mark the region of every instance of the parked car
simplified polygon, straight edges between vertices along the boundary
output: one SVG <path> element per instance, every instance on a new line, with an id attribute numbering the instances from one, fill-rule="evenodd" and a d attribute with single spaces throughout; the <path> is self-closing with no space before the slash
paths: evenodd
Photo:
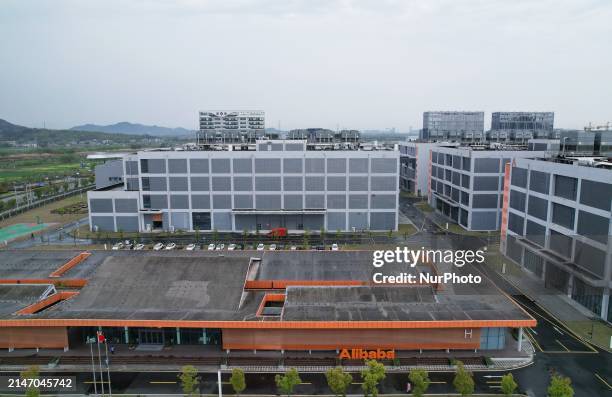
<path id="1" fill-rule="evenodd" d="M 296 251 L 297 250 L 297 246 L 293 245 L 290 247 L 291 252 L 292 251 Z"/>
<path id="2" fill-rule="evenodd" d="M 135 245 L 134 250 L 143 250 L 145 247 L 145 245 L 141 243 Z"/>
<path id="3" fill-rule="evenodd" d="M 236 249 L 236 244 L 232 243 L 233 244 L 229 244 L 228 247 L 228 251 L 232 251 Z"/>
<path id="4" fill-rule="evenodd" d="M 223 244 L 218 244 L 215 249 L 218 250 L 224 250 L 225 246 L 225 244 L 221 243 Z"/>
<path id="5" fill-rule="evenodd" d="M 261 251 L 265 250 L 265 245 L 261 243 L 257 245 L 257 251 Z"/>
<path id="6" fill-rule="evenodd" d="M 112 250 L 119 250 L 123 249 L 124 245 L 122 242 L 119 242 L 117 243 L 112 246 Z"/>
<path id="7" fill-rule="evenodd" d="M 172 250 L 176 248 L 176 244 L 172 242 L 168 244 L 165 248 L 167 250 Z"/>
<path id="8" fill-rule="evenodd" d="M 270 244 L 269 249 L 269 250 L 273 251 L 276 250 L 277 247 L 276 244 Z"/>
<path id="9" fill-rule="evenodd" d="M 212 251 L 215 250 L 215 245 L 216 244 L 213 243 L 209 244 L 207 249 L 208 251 Z"/>
<path id="10" fill-rule="evenodd" d="M 163 249 L 164 248 L 164 244 L 160 242 L 161 243 L 156 243 L 153 248 L 153 250 L 158 251 Z"/>
<path id="11" fill-rule="evenodd" d="M 317 247 L 316 245 L 316 250 L 325 250 L 325 246 L 323 245 L 318 245 Z"/>
<path id="12" fill-rule="evenodd" d="M 331 249 L 333 251 L 338 251 L 339 249 L 339 247 L 337 243 L 333 243 L 335 244 L 332 244 Z"/>
<path id="13" fill-rule="evenodd" d="M 129 240 L 125 240 L 124 244 L 124 248 L 129 250 L 133 248 L 133 243 Z"/>
<path id="14" fill-rule="evenodd" d="M 192 243 L 190 244 L 188 244 L 185 248 L 185 250 L 190 251 L 192 251 L 196 249 L 196 244 Z"/>
<path id="15" fill-rule="evenodd" d="M 242 244 L 236 244 L 236 250 L 241 250 L 245 249 L 244 245 Z"/>

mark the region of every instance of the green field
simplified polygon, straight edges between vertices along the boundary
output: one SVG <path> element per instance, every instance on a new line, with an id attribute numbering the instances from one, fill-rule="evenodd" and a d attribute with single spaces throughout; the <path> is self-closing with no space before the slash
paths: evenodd
<path id="1" fill-rule="evenodd" d="M 6 164 L 0 164 L 0 183 L 7 182 L 17 181 L 26 179 L 32 181 L 38 181 L 42 180 L 46 177 L 50 177 L 60 175 L 71 175 L 77 172 L 84 173 L 80 166 L 80 163 L 76 162 L 77 163 L 65 163 L 47 164 L 43 163 L 38 165 L 28 166 L 7 167 Z"/>

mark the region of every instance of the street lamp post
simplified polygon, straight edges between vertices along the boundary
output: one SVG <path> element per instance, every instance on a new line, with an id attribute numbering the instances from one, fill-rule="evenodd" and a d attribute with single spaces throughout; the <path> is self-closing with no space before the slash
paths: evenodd
<path id="1" fill-rule="evenodd" d="M 94 358 L 93 353 L 93 343 L 95 343 L 95 339 L 93 338 L 89 338 L 88 336 L 87 340 L 87 344 L 91 345 L 90 346 L 90 351 L 92 363 L 93 385 L 94 383 L 94 395 L 97 395 L 97 391 L 96 374 Z"/>

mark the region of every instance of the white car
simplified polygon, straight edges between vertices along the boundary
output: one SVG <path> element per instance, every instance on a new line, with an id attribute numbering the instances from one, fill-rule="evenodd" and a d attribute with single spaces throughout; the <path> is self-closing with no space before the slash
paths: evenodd
<path id="1" fill-rule="evenodd" d="M 261 243 L 259 244 L 258 244 L 256 249 L 258 250 L 256 251 L 261 251 L 265 250 L 265 245 Z"/>
<path id="2" fill-rule="evenodd" d="M 161 243 L 156 243 L 153 248 L 153 250 L 158 251 L 163 249 L 164 248 L 164 244 L 160 242 Z"/>
<path id="3" fill-rule="evenodd" d="M 176 248 L 176 244 L 171 242 L 172 243 L 170 243 L 164 248 L 167 250 L 172 250 Z"/>
<path id="4" fill-rule="evenodd" d="M 276 250 L 277 247 L 276 244 L 270 244 L 269 249 L 269 250 L 274 251 L 272 250 Z"/>
<path id="5" fill-rule="evenodd" d="M 141 243 L 137 244 L 134 248 L 134 250 L 143 250 L 145 247 L 145 245 Z"/>
<path id="6" fill-rule="evenodd" d="M 209 244 L 207 249 L 209 250 L 207 251 L 211 251 L 215 250 L 215 244 L 211 243 L 212 244 Z"/>
<path id="7" fill-rule="evenodd" d="M 333 251 L 338 251 L 339 249 L 339 247 L 337 243 L 333 243 L 335 244 L 332 244 L 331 249 Z"/>
<path id="8" fill-rule="evenodd" d="M 297 250 L 297 246 L 293 245 L 290 247 L 291 252 L 292 251 L 296 251 Z"/>
<path id="9" fill-rule="evenodd" d="M 232 243 L 233 244 L 229 244 L 228 249 L 228 251 L 232 251 L 236 249 L 236 244 Z"/>
<path id="10" fill-rule="evenodd" d="M 120 243 L 117 243 L 112 246 L 112 250 L 120 250 L 124 247 L 123 243 L 119 242 Z"/>
<path id="11" fill-rule="evenodd" d="M 222 242 L 222 244 L 218 244 L 215 249 L 216 250 L 222 250 L 226 247 L 225 246 Z"/>
<path id="12" fill-rule="evenodd" d="M 186 249 L 184 250 L 191 251 L 195 250 L 196 246 L 194 243 L 192 243 L 188 245 L 184 248 Z"/>

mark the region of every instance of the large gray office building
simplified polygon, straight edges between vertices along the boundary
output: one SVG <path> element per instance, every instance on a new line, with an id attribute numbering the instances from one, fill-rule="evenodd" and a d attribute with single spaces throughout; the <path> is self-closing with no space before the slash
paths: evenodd
<path id="1" fill-rule="evenodd" d="M 484 112 L 480 111 L 428 111 L 423 113 L 423 127 L 420 133 L 420 140 L 439 141 L 445 140 L 448 141 L 479 141 L 483 139 L 484 133 Z"/>
<path id="2" fill-rule="evenodd" d="M 504 207 L 504 223 L 502 227 L 501 249 L 506 256 L 542 280 L 547 288 L 556 290 L 566 295 L 603 319 L 610 321 L 612 317 L 612 308 L 609 301 L 612 284 L 612 212 L 612 164 L 597 161 L 586 167 L 585 159 L 575 158 L 558 158 L 543 160 L 517 158 L 508 170 L 509 185 Z"/>
<path id="3" fill-rule="evenodd" d="M 380 231 L 397 230 L 397 218 L 399 174 L 399 150 L 307 150 L 306 141 L 286 140 L 261 140 L 245 149 L 244 145 L 220 145 L 214 150 L 164 150 L 142 151 L 123 157 L 123 182 L 115 187 L 95 190 L 88 193 L 90 223 L 92 230 L 111 231 L 199 230 L 242 231 L 268 230 L 277 227 L 285 227 L 292 231 L 325 229 L 331 231 L 373 230 Z"/>
<path id="4" fill-rule="evenodd" d="M 491 129 L 487 133 L 487 139 L 494 141 L 500 140 L 523 141 L 533 138 L 554 138 L 554 112 L 492 112 Z"/>
<path id="5" fill-rule="evenodd" d="M 501 222 L 502 196 L 504 184 L 504 165 L 516 158 L 526 158 L 545 157 L 547 152 L 541 151 L 513 150 L 499 150 L 487 148 L 460 147 L 456 148 L 444 147 L 435 147 L 431 149 L 430 182 L 428 189 L 428 202 L 438 212 L 444 215 L 467 230 L 482 231 L 500 230 Z"/>

